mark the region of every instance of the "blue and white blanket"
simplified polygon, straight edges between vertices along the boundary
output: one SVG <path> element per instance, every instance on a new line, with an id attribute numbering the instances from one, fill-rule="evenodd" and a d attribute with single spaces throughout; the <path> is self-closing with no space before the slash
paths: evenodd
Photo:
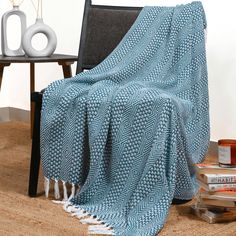
<path id="1" fill-rule="evenodd" d="M 208 88 L 204 30 L 206 26 L 205 14 L 201 2 L 194 2 L 174 7 L 144 7 L 134 24 L 114 51 L 100 64 L 93 69 L 79 74 L 70 79 L 53 82 L 45 91 L 43 98 L 41 129 L 41 151 L 45 183 L 46 195 L 48 191 L 50 181 L 55 184 L 55 197 L 60 198 L 58 180 L 63 182 L 65 209 L 80 218 L 86 217 L 83 222 L 98 224 L 90 227 L 90 231 L 107 233 L 125 236 L 152 236 L 159 232 L 163 226 L 171 203 L 173 198 L 182 199 L 190 199 L 195 195 L 198 188 L 195 178 L 194 164 L 202 161 L 207 151 L 209 140 L 209 125 Z M 71 195 L 67 197 L 67 191 L 71 187 Z"/>

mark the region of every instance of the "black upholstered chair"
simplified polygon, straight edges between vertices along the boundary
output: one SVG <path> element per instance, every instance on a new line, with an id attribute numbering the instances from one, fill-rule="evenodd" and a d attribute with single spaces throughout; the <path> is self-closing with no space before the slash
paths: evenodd
<path id="1" fill-rule="evenodd" d="M 85 3 L 83 19 L 78 57 L 76 75 L 86 69 L 91 69 L 97 65 L 110 54 L 133 24 L 142 8 L 138 7 L 126 7 L 112 6 L 92 5 L 91 0 L 85 0 Z M 31 160 L 28 193 L 29 197 L 35 197 L 37 194 L 37 190 L 40 160 L 40 124 L 41 108 L 43 93 L 43 91 L 39 92 L 34 92 L 31 96 L 31 100 L 35 105 L 34 122 L 32 142 Z"/>

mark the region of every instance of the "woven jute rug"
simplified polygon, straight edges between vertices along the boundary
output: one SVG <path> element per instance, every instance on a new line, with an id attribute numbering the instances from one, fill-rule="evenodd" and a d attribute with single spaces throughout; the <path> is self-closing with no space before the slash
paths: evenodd
<path id="1" fill-rule="evenodd" d="M 0 235 L 13 235 L 32 236 L 36 235 L 51 236 L 62 236 L 66 235 L 75 236 L 87 236 L 87 226 L 81 224 L 76 218 L 72 217 L 64 211 L 60 205 L 56 205 L 44 197 L 43 192 L 43 179 L 40 172 L 39 197 L 30 199 L 27 195 L 28 179 L 30 159 L 31 140 L 30 137 L 30 128 L 29 124 L 17 122 L 9 122 L 7 123 L 0 123 Z M 217 224 L 212 225 L 205 222 L 190 213 L 189 205 L 193 202 L 184 205 L 172 206 L 165 226 L 159 235 L 162 236 L 167 236 L 171 235 L 176 236 L 236 236 L 236 222 Z M 208 156 L 206 161 L 210 161 L 216 157 Z"/>

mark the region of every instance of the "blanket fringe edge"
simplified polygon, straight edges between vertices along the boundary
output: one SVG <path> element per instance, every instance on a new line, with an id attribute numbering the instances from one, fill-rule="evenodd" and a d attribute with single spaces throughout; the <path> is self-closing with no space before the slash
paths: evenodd
<path id="1" fill-rule="evenodd" d="M 114 229 L 110 225 L 106 224 L 103 220 L 99 219 L 97 216 L 93 215 L 80 207 L 72 204 L 71 199 L 76 195 L 74 194 L 80 191 L 80 186 L 77 186 L 77 191 L 76 189 L 76 185 L 74 184 L 69 183 L 65 181 L 61 180 L 62 183 L 63 189 L 63 198 L 64 199 L 60 200 L 61 196 L 60 193 L 59 182 L 60 180 L 56 179 L 50 179 L 46 177 L 44 177 L 44 183 L 45 197 L 47 198 L 49 197 L 50 183 L 52 180 L 54 183 L 54 198 L 57 200 L 52 200 L 52 202 L 58 204 L 62 204 L 63 208 L 66 212 L 72 214 L 70 215 L 79 219 L 80 223 L 89 225 L 88 229 L 88 233 L 91 234 L 115 235 Z M 71 193 L 69 197 L 68 196 L 68 190 L 66 184 L 70 184 L 71 186 Z"/>

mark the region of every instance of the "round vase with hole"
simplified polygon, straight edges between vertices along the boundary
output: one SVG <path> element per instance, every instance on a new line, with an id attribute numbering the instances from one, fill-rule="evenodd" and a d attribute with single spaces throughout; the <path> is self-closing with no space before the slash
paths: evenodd
<path id="1" fill-rule="evenodd" d="M 52 55 L 56 48 L 57 42 L 57 38 L 55 33 L 48 25 L 44 24 L 43 19 L 41 18 L 37 18 L 35 24 L 30 26 L 25 32 L 23 35 L 22 41 L 22 45 L 23 49 L 24 50 L 26 55 L 30 57 L 47 57 Z M 36 50 L 32 45 L 32 37 L 39 33 L 41 33 L 45 35 L 47 39 L 47 46 L 42 50 Z"/>

